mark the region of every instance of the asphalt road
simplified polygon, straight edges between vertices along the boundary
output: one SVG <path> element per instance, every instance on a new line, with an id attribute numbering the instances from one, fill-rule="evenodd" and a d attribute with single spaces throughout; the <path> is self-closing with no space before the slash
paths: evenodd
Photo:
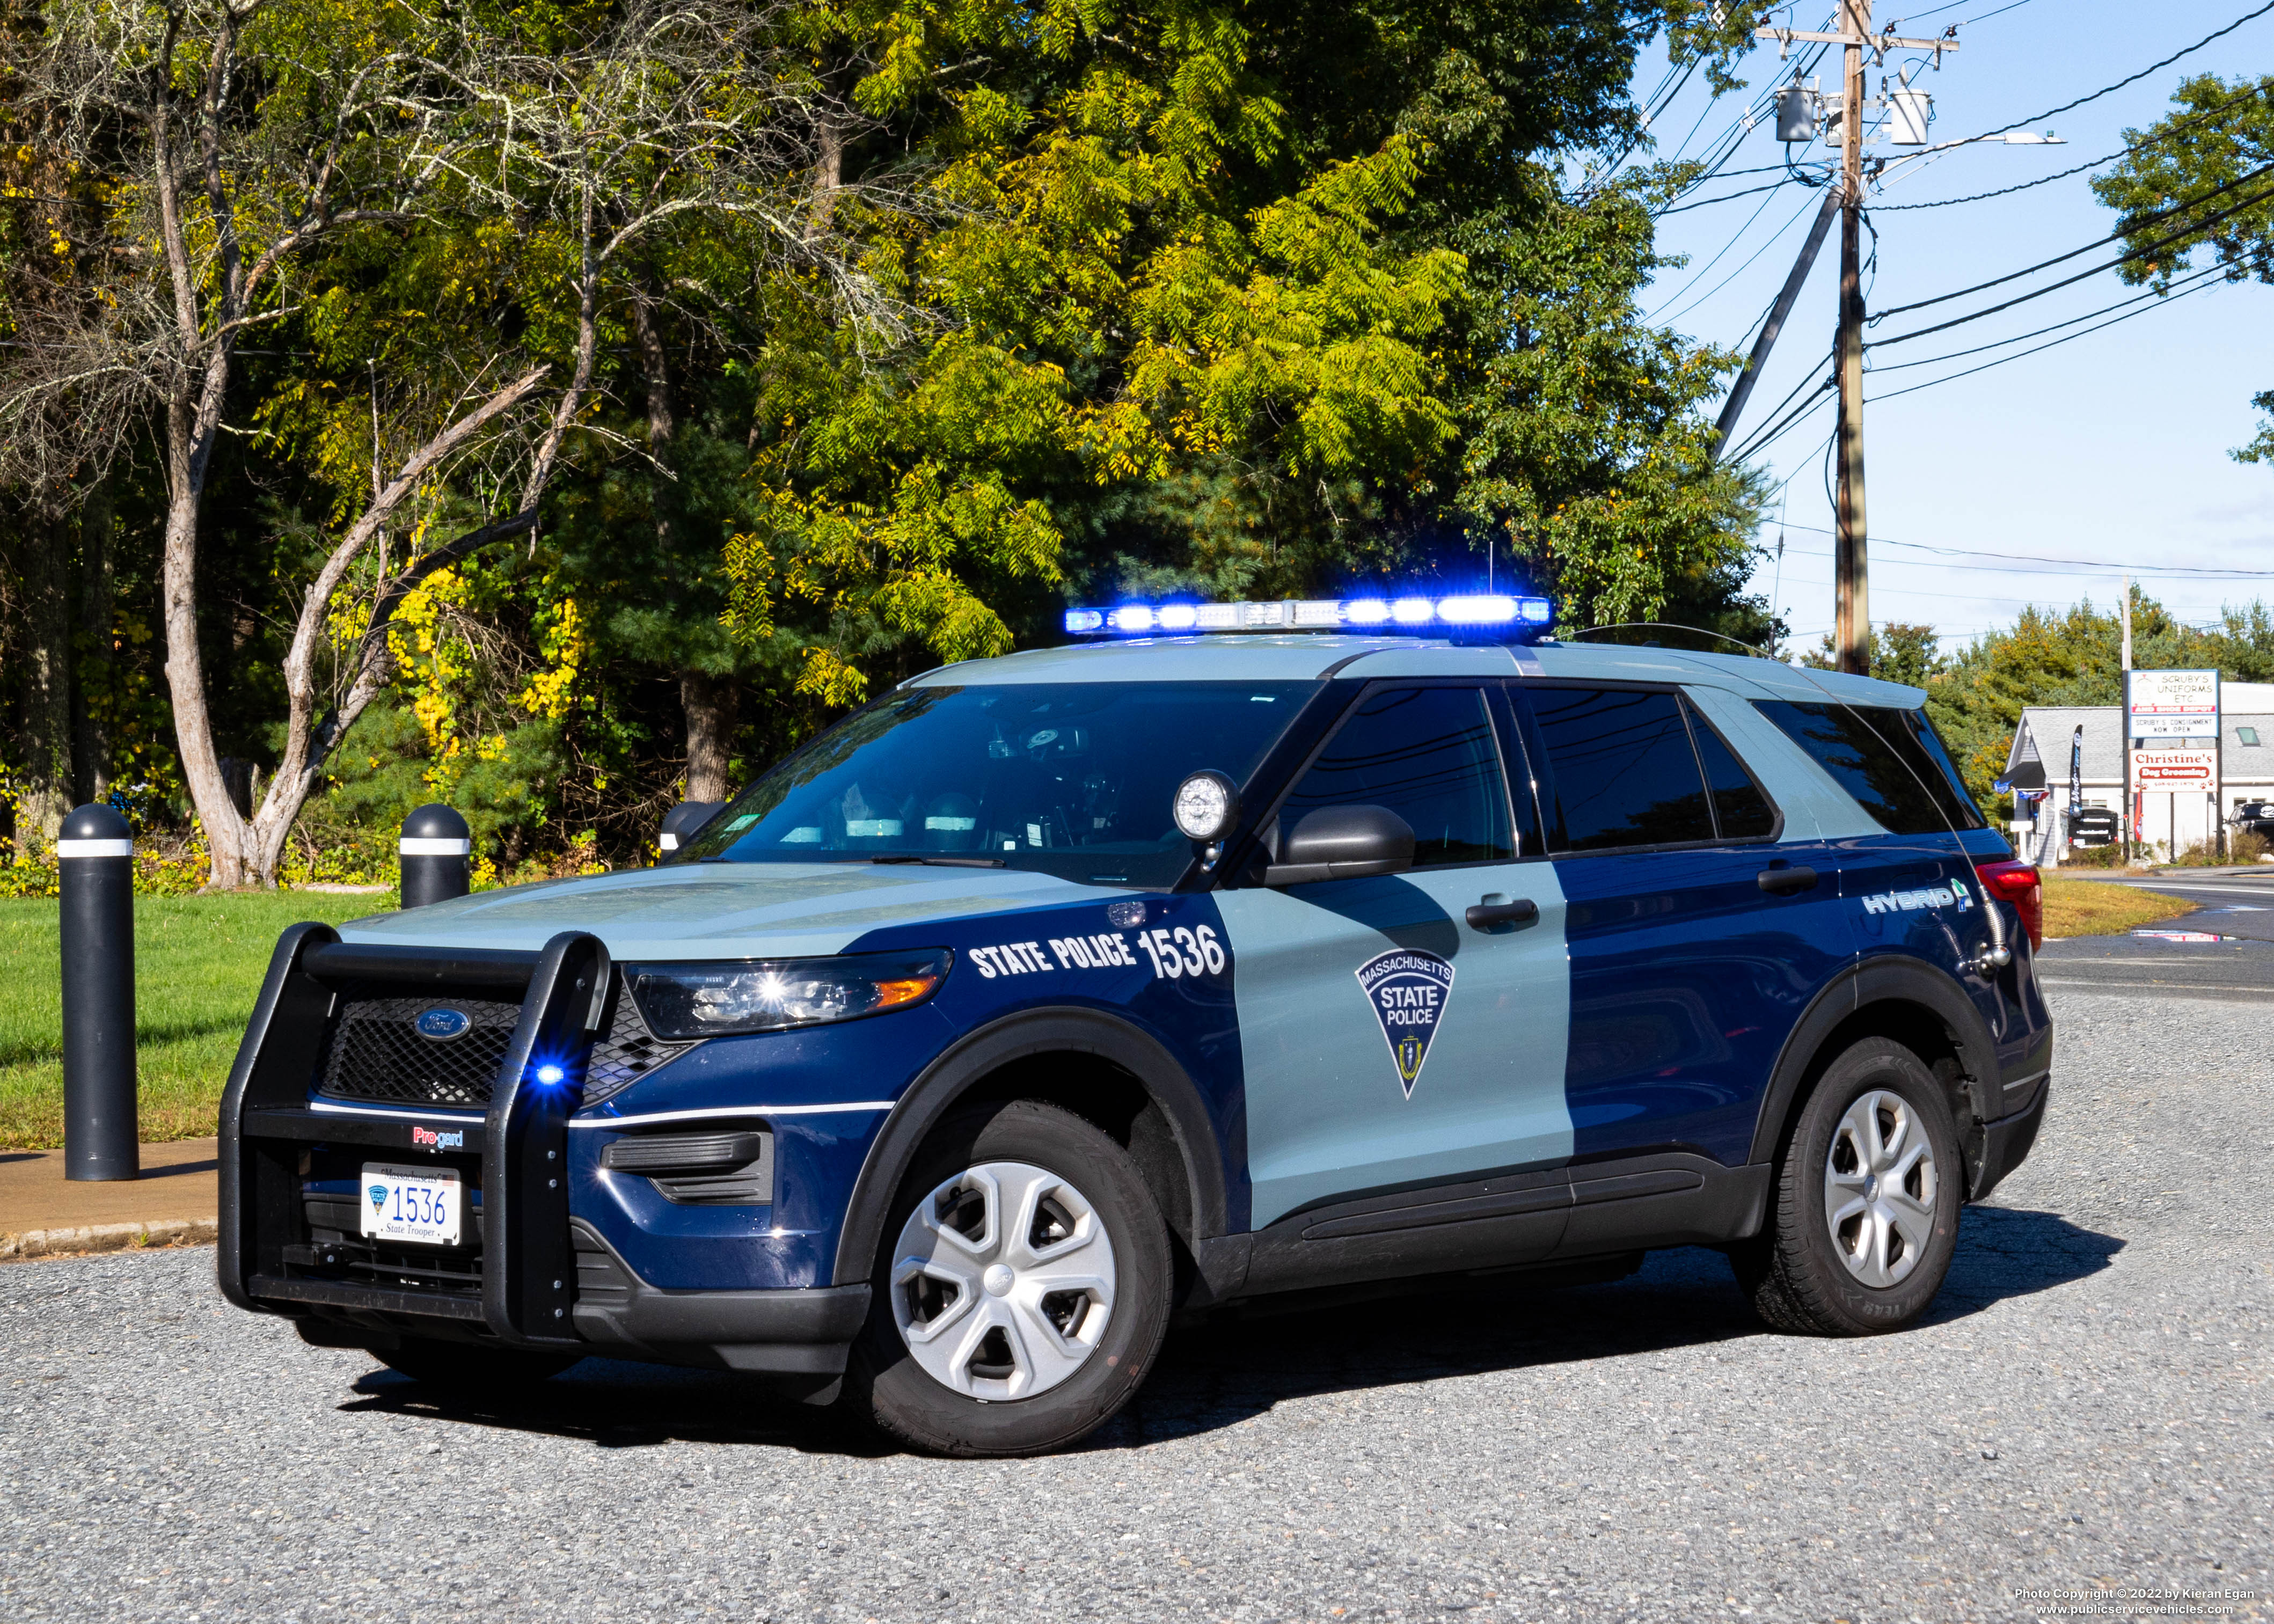
<path id="1" fill-rule="evenodd" d="M 1897 1336 L 1850 1342 L 1773 1336 L 1752 1322 L 1714 1253 L 1671 1252 L 1624 1282 L 1546 1292 L 1487 1280 L 1459 1294 L 1180 1332 L 1138 1407 L 1087 1448 L 1054 1460 L 972 1464 L 882 1454 L 814 1412 L 769 1408 L 724 1379 L 592 1363 L 497 1410 L 439 1408 L 358 1354 L 306 1350 L 282 1327 L 220 1305 L 203 1250 L 0 1267 L 0 1616 L 9 1620 L 1126 1620 L 1574 1619 L 1981 1620 L 2146 1610 L 2130 1590 L 2191 1591 L 2228 1617 L 2274 1614 L 2273 1087 L 2262 992 L 2246 985 L 2209 998 L 2063 986 L 2057 1094 L 2037 1155 L 1987 1206 L 1969 1210 L 1958 1264 L 1929 1324 Z"/>
<path id="2" fill-rule="evenodd" d="M 2120 882 L 2157 893 L 2180 896 L 2200 905 L 2197 911 L 2172 922 L 2172 928 L 2207 931 L 2244 940 L 2274 943 L 2274 866 L 2263 872 L 2211 876 L 2201 878 L 2161 875 L 2137 881 Z"/>

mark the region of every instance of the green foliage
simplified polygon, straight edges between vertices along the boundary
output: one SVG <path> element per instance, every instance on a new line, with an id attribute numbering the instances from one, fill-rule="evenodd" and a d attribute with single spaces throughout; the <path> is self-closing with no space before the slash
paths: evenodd
<path id="1" fill-rule="evenodd" d="M 1626 76 L 1656 14 L 1617 0 L 1470 10 L 1405 4 L 1211 6 L 1130 0 L 1014 14 L 983 6 L 848 6 L 825 14 L 840 49 L 869 65 L 854 94 L 917 160 L 930 218 L 877 235 L 881 274 L 934 320 L 888 357 L 802 343 L 801 363 L 764 368 L 756 412 L 767 512 L 728 549 L 734 625 L 753 637 L 794 630 L 804 650 L 796 691 L 839 705 L 868 692 L 872 669 L 994 653 L 1043 628 L 1059 599 L 1182 589 L 1212 595 L 1294 596 L 1422 578 L 1526 580 L 1564 598 L 1572 622 L 1731 610 L 1749 553 L 1758 491 L 1742 472 L 1713 468 L 1699 406 L 1731 359 L 1641 326 L 1635 297 L 1656 266 L 1642 182 L 1575 195 L 1561 183 L 1561 154 L 1630 137 Z"/>
<path id="2" fill-rule="evenodd" d="M 2137 253 L 2172 238 L 2166 245 L 2120 268 L 2123 281 L 2165 293 L 2196 264 L 2197 250 L 2204 248 L 2226 281 L 2274 283 L 2274 177 L 2255 173 L 2274 163 L 2274 74 L 2228 82 L 2211 73 L 2183 80 L 2172 97 L 2175 110 L 2144 132 L 2127 130 L 2124 138 L 2139 150 L 2090 184 L 2101 202 L 2119 212 L 2127 249 Z M 2268 424 L 2249 444 L 2233 452 L 2238 460 L 2255 462 L 2274 458 L 2274 424 Z M 2274 389 L 2254 395 L 2253 405 L 2274 415 Z"/>
<path id="3" fill-rule="evenodd" d="M 624 252 L 599 286 L 597 370 L 535 533 L 435 575 L 405 599 L 390 637 L 392 683 L 343 740 L 293 840 L 287 875 L 351 883 L 390 873 L 386 842 L 410 806 L 451 801 L 498 875 L 557 871 L 642 852 L 682 781 L 681 675 L 729 679 L 745 690 L 733 775 L 744 779 L 853 703 L 917 668 L 1053 639 L 1062 604 L 1133 592 L 1281 596 L 1409 583 L 1532 585 L 1561 599 L 1566 625 L 1667 619 L 1770 643 L 1781 629 L 1743 591 L 1760 495 L 1752 475 L 1712 464 L 1705 412 L 1735 357 L 1644 324 L 1638 297 L 1660 267 L 1648 208 L 1668 174 L 1610 162 L 1646 144 L 1628 89 L 1637 50 L 1658 34 L 1718 84 L 1765 7 L 1667 0 L 1050 0 L 1021 10 L 963 0 L 809 0 L 778 14 L 769 86 L 735 79 L 730 95 L 772 94 L 784 153 L 819 118 L 825 139 L 774 208 L 791 232 L 732 213 L 677 214 Z M 279 668 L 299 592 L 385 470 L 502 377 L 572 356 L 577 313 L 568 176 L 504 147 L 467 102 L 420 127 L 421 150 L 453 153 L 410 209 L 336 229 L 270 283 L 271 314 L 238 359 L 205 519 L 200 637 L 221 752 L 270 764 L 285 744 Z M 259 85 L 241 156 L 247 243 L 273 241 L 298 152 L 360 71 L 410 71 L 428 97 L 435 63 L 529 62 L 581 50 L 622 12 L 567 3 L 427 13 L 358 0 L 277 0 L 250 15 Z M 423 484 L 331 602 L 325 669 L 341 670 L 388 570 L 473 520 L 512 507 L 520 462 L 499 436 Z M 122 568 L 116 718 L 151 800 L 180 804 L 155 680 L 154 573 L 144 558 Z M 582 128 L 611 150 L 607 197 L 698 185 L 701 164 L 644 169 L 639 121 L 598 74 Z M 147 549 L 163 501 L 149 457 L 121 470 L 119 528 Z M 355 194 L 370 198 L 405 128 L 358 125 Z M 141 199 L 122 195 L 100 228 L 121 251 L 147 237 Z M 643 318 L 660 336 L 668 382 L 643 370 Z M 19 259 L 38 220 L 0 210 Z"/>

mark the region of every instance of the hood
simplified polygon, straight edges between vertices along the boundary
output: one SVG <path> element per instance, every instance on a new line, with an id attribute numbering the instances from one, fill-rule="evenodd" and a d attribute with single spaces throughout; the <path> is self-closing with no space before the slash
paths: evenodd
<path id="1" fill-rule="evenodd" d="M 562 930 L 583 930 L 598 936 L 616 961 L 817 956 L 834 953 L 879 928 L 1120 897 L 1128 893 L 1026 871 L 856 863 L 713 863 L 680 865 L 486 891 L 445 903 L 354 921 L 339 928 L 343 940 L 359 944 L 534 951 Z"/>

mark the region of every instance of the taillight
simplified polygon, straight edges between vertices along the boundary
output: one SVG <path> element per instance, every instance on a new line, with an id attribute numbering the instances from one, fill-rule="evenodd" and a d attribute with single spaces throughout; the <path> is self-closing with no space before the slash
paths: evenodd
<path id="1" fill-rule="evenodd" d="M 2017 911 L 2033 949 L 2043 946 L 2043 910 L 2041 878 L 2037 866 L 2016 859 L 1977 863 L 1977 873 L 1986 891 L 1996 898 L 2011 904 Z"/>

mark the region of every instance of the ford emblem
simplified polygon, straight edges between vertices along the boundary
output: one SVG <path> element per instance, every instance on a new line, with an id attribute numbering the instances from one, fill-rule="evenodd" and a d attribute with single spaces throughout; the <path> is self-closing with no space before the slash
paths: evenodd
<path id="1" fill-rule="evenodd" d="M 438 1007 L 424 1011 L 416 1018 L 415 1027 L 420 1035 L 432 1041 L 445 1041 L 462 1036 L 473 1025 L 471 1017 L 457 1009 Z"/>

